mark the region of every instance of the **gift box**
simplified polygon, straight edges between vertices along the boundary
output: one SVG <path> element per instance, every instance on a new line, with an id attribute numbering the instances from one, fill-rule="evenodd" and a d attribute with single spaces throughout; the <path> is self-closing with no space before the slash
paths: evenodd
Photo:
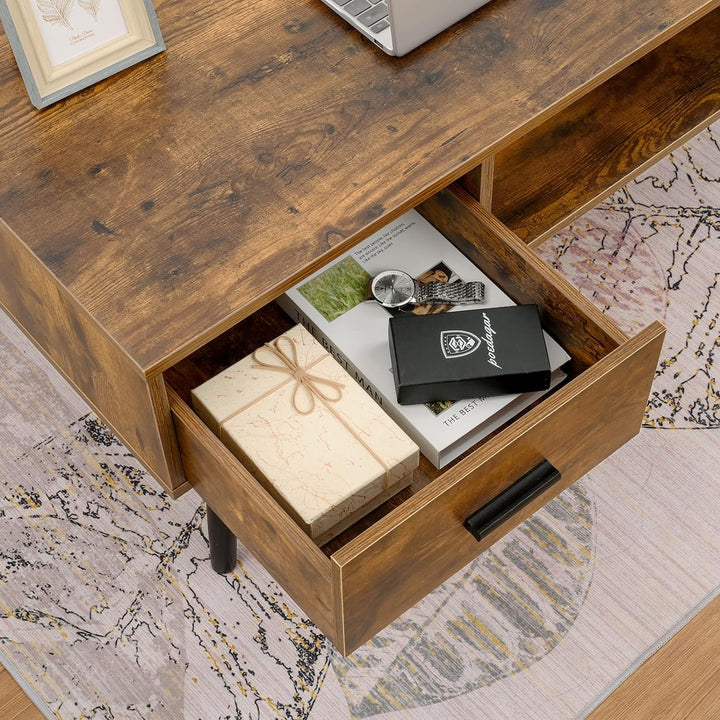
<path id="1" fill-rule="evenodd" d="M 409 484 L 419 461 L 418 447 L 382 410 L 301 324 L 296 326 L 192 391 L 194 409 L 212 430 L 248 468 L 306 532 L 319 544 L 324 543 Z"/>
<path id="2" fill-rule="evenodd" d="M 408 315 L 392 317 L 389 323 L 389 338 L 395 387 L 399 404 L 411 404 L 438 401 L 452 401 L 496 395 L 523 393 L 549 389 L 551 380 L 551 368 L 537 305 L 512 306 L 468 310 L 432 315 Z"/>

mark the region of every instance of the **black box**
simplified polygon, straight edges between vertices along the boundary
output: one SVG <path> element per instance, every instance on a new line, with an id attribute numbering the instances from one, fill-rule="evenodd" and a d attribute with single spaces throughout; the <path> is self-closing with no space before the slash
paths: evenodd
<path id="1" fill-rule="evenodd" d="M 495 308 L 477 309 L 426 315 L 402 315 L 391 317 L 389 323 L 389 340 L 396 393 L 399 404 L 409 404 L 483 397 L 500 394 L 528 392 L 549 389 L 551 373 L 547 350 L 536 304 Z"/>

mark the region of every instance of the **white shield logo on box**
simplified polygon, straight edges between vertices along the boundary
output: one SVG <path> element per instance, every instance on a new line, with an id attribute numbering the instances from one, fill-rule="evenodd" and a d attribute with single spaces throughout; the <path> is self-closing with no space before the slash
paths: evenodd
<path id="1" fill-rule="evenodd" d="M 468 355 L 477 350 L 481 343 L 481 339 L 471 332 L 460 330 L 445 330 L 440 333 L 441 346 L 443 354 L 446 359 L 451 359 Z"/>

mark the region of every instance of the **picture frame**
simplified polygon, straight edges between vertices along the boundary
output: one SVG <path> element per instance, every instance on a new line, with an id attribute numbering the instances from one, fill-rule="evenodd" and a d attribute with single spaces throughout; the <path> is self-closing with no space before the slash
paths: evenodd
<path id="1" fill-rule="evenodd" d="M 32 104 L 40 109 L 165 50 L 164 44 L 152 0 L 0 0 L 0 17 Z"/>

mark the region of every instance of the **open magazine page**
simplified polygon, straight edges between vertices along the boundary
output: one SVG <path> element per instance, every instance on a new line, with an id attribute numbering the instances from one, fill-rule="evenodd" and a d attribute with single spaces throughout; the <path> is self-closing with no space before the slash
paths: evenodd
<path id="1" fill-rule="evenodd" d="M 412 437 L 429 460 L 439 468 L 545 393 L 514 394 L 447 402 L 400 406 L 396 401 L 388 340 L 388 323 L 391 312 L 373 300 L 367 300 L 370 279 L 381 270 L 401 269 L 421 280 L 465 281 L 480 280 L 486 284 L 486 308 L 513 305 L 513 301 L 414 209 L 376 233 L 331 264 L 289 290 L 278 302 L 294 320 L 305 325 L 345 368 L 402 428 Z M 569 358 L 567 353 L 545 332 L 551 367 L 556 372 Z M 425 305 L 412 308 L 415 313 L 440 312 L 460 312 L 474 306 Z M 565 374 L 555 372 L 552 387 L 561 381 Z"/>

